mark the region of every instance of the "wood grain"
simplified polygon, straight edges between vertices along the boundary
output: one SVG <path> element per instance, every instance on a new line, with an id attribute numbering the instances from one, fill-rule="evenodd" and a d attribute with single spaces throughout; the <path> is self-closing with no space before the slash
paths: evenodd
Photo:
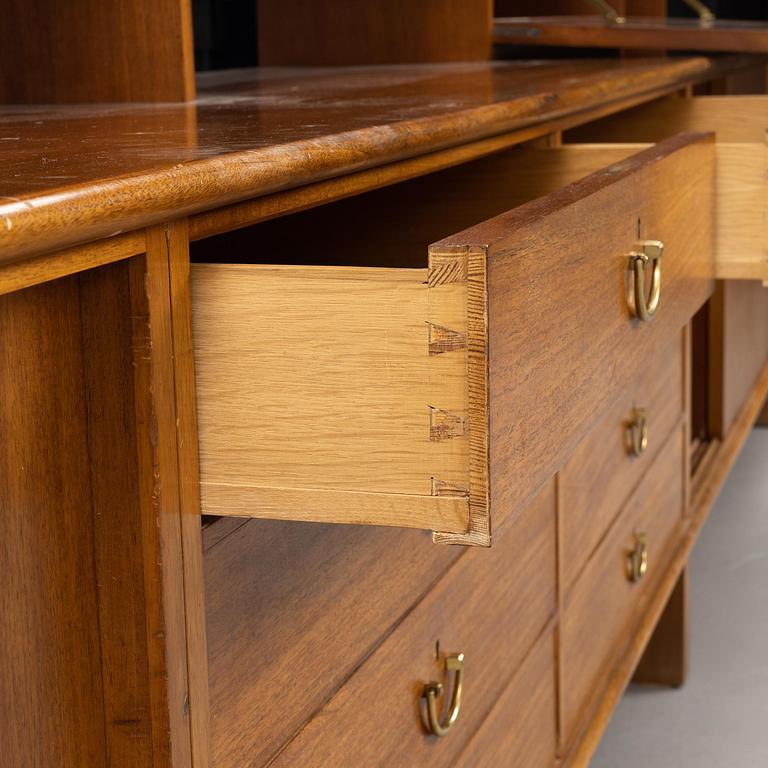
<path id="1" fill-rule="evenodd" d="M 689 525 L 671 559 L 664 575 L 657 585 L 644 613 L 622 657 L 610 673 L 607 683 L 586 727 L 579 735 L 576 743 L 562 764 L 571 768 L 587 767 L 613 712 L 640 659 L 683 569 L 686 565 L 692 548 L 715 500 L 753 427 L 754 421 L 768 393 L 768 366 L 767 362 L 724 441 L 712 440 L 712 458 L 700 464 L 694 482 Z"/>
<path id="2" fill-rule="evenodd" d="M 18 768 L 35 768 L 42 765 L 105 765 L 107 760 L 96 588 L 94 577 L 94 548 L 78 288 L 76 278 L 68 278 L 0 297 L 0 379 L 4 396 L 0 399 L 0 503 L 5 531 L 0 556 L 4 584 L 0 594 L 0 644 L 4 658 L 0 668 L 0 697 L 3 713 L 0 722 L 3 762 Z"/>
<path id="3" fill-rule="evenodd" d="M 644 482 L 644 476 L 673 429 L 677 427 L 683 415 L 684 367 L 684 351 L 681 332 L 672 336 L 661 349 L 648 351 L 643 369 L 637 379 L 629 383 L 614 404 L 581 442 L 559 473 L 558 484 L 562 510 L 560 521 L 562 529 L 563 589 L 567 590 L 578 576 L 605 532 L 638 484 Z M 631 454 L 628 426 L 637 407 L 645 410 L 648 429 L 648 448 L 639 458 Z"/>
<path id="4" fill-rule="evenodd" d="M 18 262 L 0 266 L 0 294 L 8 293 L 111 263 L 141 254 L 145 251 L 145 240 L 143 230 L 122 235 Z"/>
<path id="5" fill-rule="evenodd" d="M 492 549 L 470 549 L 371 654 L 344 685 L 277 756 L 274 766 L 321 766 L 350 764 L 393 766 L 451 763 L 493 708 L 555 610 L 555 519 L 554 486 L 551 482 L 522 515 L 503 532 Z M 421 691 L 424 681 L 442 678 L 441 663 L 436 660 L 435 643 L 439 639 L 441 654 L 460 651 L 465 653 L 466 682 L 462 711 L 450 738 L 438 739 L 426 733 L 421 719 Z"/>
<path id="6" fill-rule="evenodd" d="M 152 722 L 152 695 L 158 694 L 151 681 L 147 632 L 149 616 L 153 607 L 145 585 L 145 558 L 152 562 L 157 558 L 142 530 L 138 458 L 139 429 L 136 416 L 132 327 L 128 262 L 119 263 L 88 271 L 79 276 L 85 383 L 83 399 L 88 415 L 88 438 L 95 555 L 94 569 L 98 599 L 98 626 L 100 636 L 105 729 L 108 759 L 106 764 L 131 768 L 152 768 L 157 764 L 167 764 L 167 747 L 162 736 L 162 721 Z"/>
<path id="7" fill-rule="evenodd" d="M 462 547 L 433 547 L 428 533 L 412 530 L 251 520 L 205 550 L 206 605 L 214 766 L 266 765 L 351 676 L 357 668 L 430 591 L 452 564 L 470 550 Z M 424 653 L 434 652 L 435 637 L 430 637 Z M 222 520 L 206 529 L 206 535 L 228 520 Z"/>
<path id="8" fill-rule="evenodd" d="M 672 96 L 576 130 L 569 135 L 569 139 L 596 141 L 657 141 L 681 131 L 696 130 L 714 130 L 717 136 L 716 241 L 717 277 L 727 279 L 768 279 L 768 218 L 766 214 L 768 154 L 766 135 L 768 128 L 768 96 L 707 96 L 684 98 Z"/>
<path id="9" fill-rule="evenodd" d="M 496 768 L 501 765 L 531 768 L 552 767 L 556 761 L 556 695 L 553 633 L 549 631 L 542 636 L 482 724 L 453 764 L 459 768 Z"/>
<path id="10" fill-rule="evenodd" d="M 683 533 L 683 503 L 682 468 L 685 450 L 683 429 L 679 428 L 670 437 L 652 465 L 646 477 L 588 564 L 565 602 L 562 618 L 561 651 L 564 715 L 561 746 L 567 752 L 580 723 L 588 719 L 609 674 L 631 640 L 633 627 L 639 623 L 656 584 L 663 576 L 673 552 Z M 648 572 L 642 581 L 634 584 L 627 579 L 627 556 L 633 545 L 636 531 L 647 534 L 649 556 Z"/>
<path id="11" fill-rule="evenodd" d="M 660 345 L 686 323 L 712 291 L 711 229 L 713 150 L 711 139 L 689 134 L 666 142 L 574 184 L 432 246 L 435 252 L 480 243 L 487 250 L 489 340 L 491 509 L 514 514 L 545 479 L 558 469 L 593 422 L 594 414 L 607 407 L 642 367 L 644 359 L 635 351 Z M 639 220 L 641 237 L 662 238 L 670 255 L 666 264 L 661 308 L 651 323 L 640 324 L 629 317 L 626 295 L 626 261 L 620 254 L 627 253 L 637 238 Z M 670 179 L 684 177 L 697 180 L 681 190 L 671 186 Z"/>
<path id="12" fill-rule="evenodd" d="M 624 24 L 609 23 L 598 15 L 590 16 L 557 16 L 511 17 L 494 19 L 493 40 L 495 44 L 618 48 L 623 49 L 660 50 L 755 53 L 768 53 L 768 25 L 759 21 L 742 21 L 718 20 L 711 24 L 701 25 L 697 19 L 671 18 L 628 18 Z"/>
<path id="13" fill-rule="evenodd" d="M 320 4 L 308 0 L 262 0 L 258 5 L 259 62 L 263 66 L 334 66 L 356 64 L 385 64 L 483 60 L 490 58 L 491 48 L 490 35 L 493 0 L 473 0 L 457 3 L 446 0 L 423 0 L 417 4 L 404 0 L 371 0 L 361 3 L 350 0 L 327 0 Z"/>
<path id="14" fill-rule="evenodd" d="M 610 111 L 742 65 L 735 61 L 713 62 L 702 58 L 648 62 L 472 63 L 330 70 L 309 76 L 304 72 L 252 71 L 219 74 L 200 87 L 200 100 L 195 106 L 117 106 L 95 118 L 92 108 L 71 106 L 47 110 L 41 123 L 39 113 L 25 109 L 5 112 L 1 131 L 0 164 L 8 163 L 15 171 L 4 176 L 2 185 L 0 261 L 9 261 L 156 224 L 174 218 L 454 147 L 506 132 L 519 131 L 528 138 L 554 129 L 548 121 L 587 120 L 603 109 Z"/>
<path id="15" fill-rule="evenodd" d="M 723 281 L 717 295 L 718 300 L 712 308 L 717 315 L 714 319 L 719 331 L 712 340 L 713 367 L 712 376 L 718 380 L 715 390 L 718 401 L 713 409 L 712 434 L 721 438 L 727 434 L 753 387 L 768 356 L 768 289 L 758 282 L 748 281 Z"/>
<path id="16" fill-rule="evenodd" d="M 76 8 L 49 0 L 31 3 L 20 0 L 12 0 L 4 4 L 4 20 L 7 32 L 0 54 L 0 104 L 35 104 L 132 101 L 137 102 L 173 102 L 193 99 L 195 95 L 191 8 L 190 0 L 162 0 L 151 2 L 79 2 Z"/>
<path id="17" fill-rule="evenodd" d="M 152 692 L 152 715 L 158 752 L 164 745 L 170 765 L 192 765 L 184 583 L 184 575 L 176 414 L 168 234 L 164 226 L 147 230 L 147 253 L 145 259 L 130 261 L 131 305 L 137 418 L 142 432 L 138 447 L 142 536 L 148 549 L 156 553 L 153 560 L 145 560 L 148 609 L 147 634 Z"/>
<path id="18" fill-rule="evenodd" d="M 466 343 L 447 351 L 430 349 L 430 335 L 435 327 L 466 335 L 466 274 L 439 271 L 431 286 L 428 270 L 392 270 L 355 267 L 330 268 L 197 265 L 193 267 L 194 334 L 199 408 L 201 475 L 204 513 L 420 527 L 464 533 L 468 526 L 470 483 L 470 449 Z"/>
<path id="19" fill-rule="evenodd" d="M 689 570 L 687 566 L 680 575 L 677 583 L 670 596 L 633 676 L 633 682 L 678 687 L 685 683 L 688 669 L 689 591 Z"/>
<path id="20" fill-rule="evenodd" d="M 194 359 L 192 336 L 191 295 L 188 231 L 187 221 L 183 219 L 166 225 L 166 246 L 169 272 L 170 308 L 173 337 L 173 371 L 175 390 L 177 455 L 179 483 L 179 504 L 183 575 L 184 610 L 188 680 L 187 706 L 193 768 L 207 768 L 210 763 L 210 715 L 204 599 L 203 548 L 201 529 L 201 511 Z"/>

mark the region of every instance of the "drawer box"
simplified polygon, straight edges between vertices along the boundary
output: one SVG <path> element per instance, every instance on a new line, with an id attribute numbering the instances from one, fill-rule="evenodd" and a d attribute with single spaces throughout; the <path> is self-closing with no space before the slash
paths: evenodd
<path id="1" fill-rule="evenodd" d="M 555 494 L 552 480 L 501 537 L 493 550 L 468 550 L 326 703 L 270 764 L 273 768 L 360 765 L 451 765 L 499 701 L 503 701 L 508 685 L 525 665 L 544 628 L 550 625 L 556 609 Z M 421 694 L 425 681 L 444 680 L 443 659 L 445 653 L 465 653 L 462 701 L 459 716 L 444 739 L 426 732 L 424 704 Z M 521 717 L 531 689 L 506 712 Z M 552 670 L 554 660 L 551 654 L 533 672 Z M 440 662 L 436 657 L 436 641 L 440 647 Z M 547 713 L 549 728 L 555 711 Z M 547 690 L 539 691 L 546 701 Z"/>
<path id="2" fill-rule="evenodd" d="M 768 148 L 766 141 L 768 126 L 768 95 L 744 96 L 668 97 L 573 130 L 568 135 L 568 140 L 589 141 L 656 142 L 682 131 L 715 131 L 717 139 L 716 224 L 716 255 L 717 277 L 728 279 L 752 279 L 768 281 Z"/>
<path id="3" fill-rule="evenodd" d="M 681 425 L 668 439 L 634 493 L 581 574 L 573 588 L 565 597 L 561 622 L 561 680 L 563 727 L 563 746 L 566 751 L 576 735 L 578 726 L 589 718 L 591 706 L 599 700 L 601 689 L 631 638 L 634 627 L 641 618 L 654 588 L 684 531 L 685 430 Z M 637 536 L 644 536 L 647 544 L 647 573 L 635 583 L 629 579 L 629 556 L 638 543 Z"/>
<path id="4" fill-rule="evenodd" d="M 391 525 L 433 529 L 436 541 L 489 545 L 491 508 L 496 523 L 515 514 L 558 468 L 601 410 L 640 369 L 643 357 L 634 350 L 658 345 L 680 330 L 712 290 L 711 232 L 713 145 L 709 136 L 685 135 L 663 142 L 588 177 L 433 245 L 425 268 L 266 266 L 247 264 L 192 265 L 192 285 L 203 510 L 209 514 Z M 661 305 L 651 323 L 636 321 L 628 308 L 628 255 L 638 239 L 662 240 L 665 246 Z M 467 191 L 459 183 L 428 200 L 429 215 L 455 204 Z M 378 237 L 372 212 L 369 247 L 374 248 Z"/>
<path id="5" fill-rule="evenodd" d="M 687 355 L 682 331 L 669 343 L 657 350 L 648 350 L 646 366 L 639 376 L 626 387 L 617 401 L 580 444 L 559 473 L 558 485 L 561 511 L 561 541 L 563 584 L 566 589 L 573 583 L 609 526 L 647 471 L 673 429 L 677 428 L 684 413 L 685 361 Z M 641 419 L 645 423 L 647 446 L 640 455 L 634 455 L 632 429 L 636 432 L 635 439 L 641 439 L 642 426 Z"/>

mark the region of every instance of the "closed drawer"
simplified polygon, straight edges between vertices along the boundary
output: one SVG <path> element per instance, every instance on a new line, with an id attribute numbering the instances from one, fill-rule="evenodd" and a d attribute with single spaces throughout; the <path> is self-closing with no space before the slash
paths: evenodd
<path id="1" fill-rule="evenodd" d="M 557 742 L 556 718 L 555 654 L 554 637 L 550 630 L 539 640 L 482 725 L 474 735 L 454 765 L 458 768 L 498 768 L 502 766 L 533 768 L 542 768 L 556 766 Z"/>
<path id="2" fill-rule="evenodd" d="M 555 512 L 554 483 L 550 483 L 490 550 L 469 549 L 286 747 L 271 765 L 276 767 L 381 766 L 429 765 L 450 766 L 499 700 L 555 612 Z M 420 695 L 425 681 L 446 679 L 441 660 L 448 651 L 465 653 L 464 691 L 459 717 L 443 738 L 426 733 L 424 725 L 424 702 Z M 520 718 L 527 701 L 519 700 L 513 713 Z M 551 668 L 544 663 L 533 672 L 551 676 Z M 441 663 L 436 660 L 436 641 L 440 644 Z"/>
<path id="3" fill-rule="evenodd" d="M 625 388 L 616 402 L 580 444 L 559 474 L 559 494 L 561 502 L 561 544 L 563 583 L 566 588 L 575 580 L 612 521 L 648 469 L 673 429 L 679 425 L 684 409 L 684 375 L 685 349 L 682 331 L 660 349 L 648 351 L 645 366 L 640 375 Z M 647 437 L 647 445 L 643 449 L 642 434 Z"/>
<path id="4" fill-rule="evenodd" d="M 203 510 L 211 514 L 405 526 L 435 530 L 436 541 L 489 545 L 491 508 L 496 526 L 519 511 L 547 478 L 552 476 L 593 422 L 594 414 L 639 372 L 642 360 L 633 350 L 658 346 L 679 330 L 711 292 L 711 229 L 713 147 L 710 137 L 690 134 L 669 140 L 565 187 L 431 246 L 425 269 L 392 269 L 377 267 L 273 267 L 243 264 L 193 266 L 192 279 Z M 630 313 L 628 256 L 639 239 L 664 241 L 662 299 L 652 322 L 640 322 Z M 461 196 L 465 192 L 459 184 L 441 194 Z M 428 207 L 440 211 L 439 191 Z M 378 235 L 373 225 L 369 236 L 373 249 Z"/>
<path id="5" fill-rule="evenodd" d="M 633 628 L 640 619 L 657 580 L 662 576 L 675 544 L 683 532 L 684 490 L 684 430 L 681 426 L 669 438 L 624 509 L 566 597 L 562 617 L 561 657 L 562 681 L 563 746 L 567 748 L 576 732 L 578 725 L 586 720 L 592 706 L 599 700 L 601 688 L 631 637 Z M 639 535 L 645 537 L 647 548 L 647 572 L 638 582 L 629 579 L 629 555 L 637 547 Z"/>
<path id="6" fill-rule="evenodd" d="M 725 279 L 751 279 L 768 280 L 768 147 L 765 140 L 768 127 L 768 95 L 735 96 L 705 96 L 689 98 L 671 96 L 576 129 L 569 134 L 569 139 L 594 141 L 655 142 L 682 131 L 714 131 L 716 135 L 716 204 L 715 249 L 717 277 Z"/>

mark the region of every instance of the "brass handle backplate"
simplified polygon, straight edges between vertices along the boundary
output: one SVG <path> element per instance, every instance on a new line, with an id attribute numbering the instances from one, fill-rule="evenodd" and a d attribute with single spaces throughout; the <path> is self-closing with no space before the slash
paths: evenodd
<path id="1" fill-rule="evenodd" d="M 455 676 L 452 695 L 448 711 L 444 719 L 440 719 L 437 704 L 437 698 L 443 694 L 444 688 L 442 683 L 432 681 L 425 684 L 422 695 L 426 699 L 427 721 L 428 730 L 437 737 L 446 735 L 459 716 L 463 692 L 464 654 L 460 653 L 447 656 L 445 663 L 446 673 L 454 672 Z"/>
<path id="2" fill-rule="evenodd" d="M 661 241 L 653 240 L 636 242 L 634 250 L 630 252 L 628 266 L 630 274 L 630 286 L 628 294 L 628 305 L 633 315 L 646 322 L 652 318 L 659 306 L 661 286 L 661 263 L 664 246 Z M 650 268 L 651 273 L 647 299 L 646 296 L 646 274 Z"/>
<path id="3" fill-rule="evenodd" d="M 636 408 L 633 413 L 633 417 L 629 424 L 629 436 L 630 450 L 633 455 L 637 457 L 643 454 L 647 447 L 648 443 L 648 427 L 645 409 Z"/>
<path id="4" fill-rule="evenodd" d="M 630 581 L 635 583 L 640 581 L 647 572 L 648 562 L 648 551 L 647 538 L 644 533 L 635 533 L 635 545 L 628 555 L 627 568 L 627 574 Z"/>

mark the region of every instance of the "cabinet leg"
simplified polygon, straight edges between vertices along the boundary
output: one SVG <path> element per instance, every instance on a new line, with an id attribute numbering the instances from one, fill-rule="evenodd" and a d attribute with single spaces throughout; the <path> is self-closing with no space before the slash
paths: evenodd
<path id="1" fill-rule="evenodd" d="M 768 401 L 766 401 L 762 411 L 758 417 L 757 422 L 756 422 L 758 426 L 768 426 Z"/>
<path id="2" fill-rule="evenodd" d="M 685 682 L 687 672 L 688 650 L 688 599 L 689 583 L 687 566 L 681 573 L 633 676 L 633 682 L 679 687 Z"/>

